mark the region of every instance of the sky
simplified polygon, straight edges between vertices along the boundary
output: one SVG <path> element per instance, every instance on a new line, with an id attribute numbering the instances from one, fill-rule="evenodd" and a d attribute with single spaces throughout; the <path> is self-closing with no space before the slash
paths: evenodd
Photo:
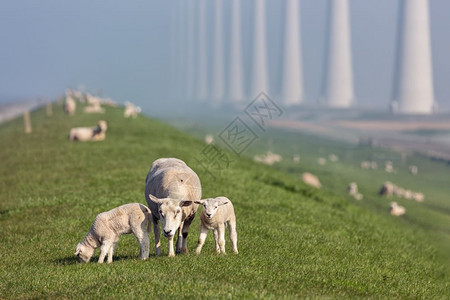
<path id="1" fill-rule="evenodd" d="M 131 101 L 148 110 L 188 103 L 185 89 L 188 60 L 186 54 L 188 5 L 199 0 L 130 0 L 126 1 L 110 0 L 85 0 L 73 1 L 51 0 L 3 0 L 0 7 L 0 102 L 37 97 L 54 98 L 61 94 L 68 87 L 83 87 L 92 93 L 112 98 L 118 102 Z M 399 0 L 350 0 L 350 9 L 355 95 L 359 106 L 383 108 L 388 107 L 392 94 Z M 327 0 L 300 0 L 300 16 L 302 59 L 302 69 L 304 81 L 305 104 L 315 104 L 320 97 L 322 81 L 324 74 Z M 440 107 L 450 108 L 450 0 L 430 0 L 431 39 L 435 96 Z M 282 45 L 284 14 L 284 0 L 266 0 L 266 16 L 268 63 L 271 95 L 275 100 L 279 93 L 282 70 Z M 243 46 L 245 79 L 244 86 L 249 91 L 252 48 L 253 1 L 242 1 Z M 213 1 L 207 0 L 208 24 L 208 50 L 212 49 Z M 229 43 L 229 1 L 224 0 L 224 45 Z M 208 52 L 209 71 L 212 65 L 212 54 Z M 228 57 L 224 60 L 226 70 Z"/>

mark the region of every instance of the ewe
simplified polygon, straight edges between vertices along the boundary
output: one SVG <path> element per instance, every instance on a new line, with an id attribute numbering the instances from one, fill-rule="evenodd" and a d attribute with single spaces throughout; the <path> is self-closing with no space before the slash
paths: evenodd
<path id="1" fill-rule="evenodd" d="M 194 203 L 195 200 L 200 200 L 202 191 L 200 181 L 196 173 L 181 160 L 174 158 L 160 158 L 153 162 L 147 175 L 146 180 L 145 195 L 148 205 L 152 212 L 152 219 L 154 228 L 156 255 L 161 255 L 160 242 L 160 229 L 158 223 L 161 219 L 163 235 L 168 238 L 169 244 L 169 257 L 175 256 L 173 241 L 175 234 L 178 228 L 178 236 L 176 246 L 177 253 L 187 253 L 187 238 L 190 225 L 194 218 L 198 208 L 198 204 Z"/>
<path id="2" fill-rule="evenodd" d="M 196 250 L 196 254 L 200 254 L 209 230 L 213 230 L 216 247 L 216 251 L 219 253 L 225 253 L 225 225 L 227 225 L 229 230 L 229 236 L 231 241 L 233 253 L 238 254 L 237 244 L 236 221 L 233 205 L 229 199 L 225 197 L 218 197 L 214 198 L 209 198 L 194 202 L 203 205 L 203 209 L 200 217 L 201 219 L 201 228 L 198 243 Z"/>
<path id="3" fill-rule="evenodd" d="M 106 121 L 100 120 L 98 123 L 97 127 L 82 127 L 72 128 L 70 131 L 69 135 L 69 139 L 72 141 L 101 141 L 105 139 L 106 137 L 107 124 Z"/>
<path id="4" fill-rule="evenodd" d="M 89 262 L 96 249 L 100 247 L 100 254 L 98 263 L 103 263 L 106 255 L 108 255 L 108 263 L 113 262 L 113 255 L 118 242 L 120 235 L 133 233 L 137 240 L 140 246 L 140 251 L 139 258 L 144 259 L 149 258 L 149 240 L 148 235 L 150 230 L 151 224 L 150 220 L 151 212 L 146 206 L 138 203 L 132 203 L 123 205 L 106 212 L 101 213 L 96 217 L 94 222 L 89 231 L 82 242 L 77 245 L 75 254 L 81 262 Z"/>

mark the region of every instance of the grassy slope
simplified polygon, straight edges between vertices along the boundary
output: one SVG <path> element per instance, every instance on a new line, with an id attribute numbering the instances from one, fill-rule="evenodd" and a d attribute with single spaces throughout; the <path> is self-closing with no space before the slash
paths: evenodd
<path id="1" fill-rule="evenodd" d="M 327 191 L 317 191 L 305 186 L 295 177 L 229 154 L 234 162 L 215 181 L 196 163 L 195 158 L 204 146 L 198 140 L 159 122 L 145 118 L 130 120 L 122 119 L 121 110 L 109 108 L 104 118 L 109 121 L 108 140 L 98 143 L 69 143 L 66 138 L 70 126 L 95 124 L 98 116 L 78 114 L 70 118 L 57 111 L 53 117 L 47 118 L 42 110 L 32 113 L 33 135 L 23 135 L 21 118 L 0 126 L 0 293 L 0 298 L 31 298 L 35 297 L 80 298 L 167 297 L 261 297 L 274 298 L 298 296 L 436 298 L 448 297 L 448 277 L 437 256 L 437 249 L 428 242 L 424 232 L 407 226 L 399 220 L 381 217 L 358 207 Z M 145 202 L 143 194 L 145 176 L 152 161 L 160 157 L 177 157 L 186 161 L 201 177 L 204 197 L 227 195 L 234 203 L 238 221 L 239 255 L 218 256 L 214 252 L 211 233 L 200 256 L 192 254 L 199 232 L 199 217 L 195 219 L 188 242 L 189 254 L 172 258 L 151 256 L 146 262 L 137 260 L 138 245 L 132 236 L 122 236 L 113 265 L 77 264 L 73 256 L 75 246 L 84 236 L 97 213 L 128 202 Z M 167 243 L 163 242 L 163 253 L 167 255 Z"/>

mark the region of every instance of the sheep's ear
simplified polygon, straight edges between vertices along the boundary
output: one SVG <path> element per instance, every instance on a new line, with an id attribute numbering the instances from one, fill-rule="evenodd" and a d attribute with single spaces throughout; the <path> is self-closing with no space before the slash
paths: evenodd
<path id="1" fill-rule="evenodd" d="M 220 200 L 219 204 L 220 206 L 223 205 L 228 204 L 230 202 L 227 198 L 226 200 Z"/>
<path id="2" fill-rule="evenodd" d="M 186 200 L 182 200 L 181 202 L 180 200 L 180 207 L 188 206 L 193 205 L 191 204 L 195 201 Z"/>
<path id="3" fill-rule="evenodd" d="M 194 203 L 202 205 L 205 201 L 206 200 L 195 200 Z"/>
<path id="4" fill-rule="evenodd" d="M 161 199 L 163 198 L 157 198 L 157 197 L 150 194 L 149 195 L 150 200 L 154 202 L 154 203 L 161 204 L 165 201 L 164 200 L 168 199 L 167 198 Z"/>

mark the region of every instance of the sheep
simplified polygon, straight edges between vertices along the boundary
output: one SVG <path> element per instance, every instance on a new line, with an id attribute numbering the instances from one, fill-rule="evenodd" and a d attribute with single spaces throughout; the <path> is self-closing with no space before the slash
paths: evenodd
<path id="1" fill-rule="evenodd" d="M 131 118 L 129 117 L 136 118 L 139 113 L 141 112 L 141 108 L 129 102 L 125 102 L 125 106 L 124 115 L 125 118 Z"/>
<path id="2" fill-rule="evenodd" d="M 423 193 L 419 192 L 413 192 L 412 195 L 412 199 L 416 201 L 417 202 L 421 202 L 419 203 L 423 202 L 425 197 Z"/>
<path id="3" fill-rule="evenodd" d="M 208 143 L 208 145 L 213 143 L 214 142 L 214 138 L 212 134 L 208 134 L 206 135 L 204 140 L 207 145 Z"/>
<path id="4" fill-rule="evenodd" d="M 410 165 L 409 168 L 409 173 L 413 175 L 417 175 L 418 171 L 418 167 L 414 165 Z"/>
<path id="5" fill-rule="evenodd" d="M 106 121 L 100 120 L 98 123 L 97 127 L 82 127 L 72 128 L 70 131 L 69 135 L 69 139 L 72 141 L 101 141 L 105 139 L 106 137 L 107 124 Z"/>
<path id="6" fill-rule="evenodd" d="M 328 157 L 331 162 L 337 162 L 339 159 L 339 157 L 335 154 L 332 153 L 331 155 L 330 153 Z"/>
<path id="7" fill-rule="evenodd" d="M 267 153 L 262 155 L 258 155 L 254 156 L 254 160 L 258 162 L 260 162 L 267 165 L 272 165 L 277 162 L 280 162 L 282 159 L 281 155 L 270 152 L 272 151 L 267 151 Z"/>
<path id="8" fill-rule="evenodd" d="M 351 182 L 348 186 L 348 191 L 350 195 L 356 195 L 358 192 L 358 186 L 355 182 Z"/>
<path id="9" fill-rule="evenodd" d="M 73 115 L 75 113 L 76 107 L 76 103 L 74 99 L 70 96 L 69 96 L 67 97 L 66 98 L 64 108 L 64 112 L 68 115 Z"/>
<path id="10" fill-rule="evenodd" d="M 200 217 L 201 219 L 201 225 L 200 234 L 196 250 L 196 255 L 200 254 L 209 230 L 213 230 L 216 247 L 216 252 L 225 254 L 225 226 L 227 225 L 229 229 L 229 235 L 231 242 L 233 253 L 238 254 L 237 243 L 236 219 L 233 205 L 229 199 L 225 197 L 218 197 L 214 198 L 209 198 L 193 202 L 204 206 Z"/>
<path id="11" fill-rule="evenodd" d="M 395 185 L 388 181 L 386 181 L 382 186 L 380 189 L 379 194 L 382 195 L 388 196 L 392 196 L 394 192 L 394 189 Z"/>
<path id="12" fill-rule="evenodd" d="M 386 161 L 385 164 L 385 171 L 389 173 L 392 173 L 394 170 L 393 163 L 390 161 Z"/>
<path id="13" fill-rule="evenodd" d="M 391 202 L 390 207 L 390 211 L 391 215 L 396 216 L 400 216 L 404 214 L 405 214 L 406 210 L 403 206 L 400 206 L 396 203 L 398 202 Z"/>
<path id="14" fill-rule="evenodd" d="M 300 161 L 300 155 L 296 155 L 298 154 L 292 156 L 294 157 L 292 159 L 294 163 L 298 164 Z"/>
<path id="15" fill-rule="evenodd" d="M 101 213 L 97 215 L 92 226 L 82 242 L 78 243 L 75 254 L 80 262 L 89 262 L 96 249 L 100 247 L 100 253 L 98 263 L 103 263 L 106 256 L 108 255 L 107 262 L 112 264 L 114 252 L 119 240 L 120 235 L 133 233 L 137 240 L 140 246 L 140 251 L 139 258 L 146 259 L 149 257 L 149 240 L 148 235 L 151 229 L 151 221 L 150 223 L 151 211 L 145 206 L 138 203 L 130 203 L 118 207 L 106 212 Z"/>
<path id="16" fill-rule="evenodd" d="M 177 253 L 187 253 L 187 239 L 189 228 L 194 218 L 199 205 L 193 202 L 195 200 L 200 200 L 202 191 L 200 180 L 195 172 L 190 168 L 181 160 L 174 158 L 161 158 L 154 161 L 151 166 L 146 178 L 145 196 L 149 207 L 152 212 L 152 220 L 154 225 L 155 245 L 157 256 L 161 255 L 159 219 L 162 223 L 163 235 L 168 238 L 169 246 L 169 257 L 175 256 L 173 241 L 177 228 L 178 230 L 178 236 L 176 244 L 176 249 Z"/>
<path id="17" fill-rule="evenodd" d="M 84 112 L 88 114 L 99 113 L 99 114 L 103 114 L 105 112 L 104 108 L 103 108 L 99 105 L 94 105 L 90 106 L 86 106 L 84 109 Z"/>
<path id="18" fill-rule="evenodd" d="M 326 164 L 326 159 L 322 157 L 321 157 L 317 159 L 317 163 L 322 166 Z"/>
<path id="19" fill-rule="evenodd" d="M 310 173 L 306 172 L 302 174 L 302 181 L 307 184 L 316 188 L 321 188 L 321 184 L 318 178 L 314 175 Z"/>

